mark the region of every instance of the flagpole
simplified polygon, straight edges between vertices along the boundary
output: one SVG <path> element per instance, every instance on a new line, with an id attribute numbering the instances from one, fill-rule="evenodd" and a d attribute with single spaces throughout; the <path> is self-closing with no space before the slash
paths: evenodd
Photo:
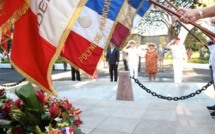
<path id="1" fill-rule="evenodd" d="M 202 31 L 207 35 L 209 35 L 209 38 L 213 41 L 215 41 L 215 34 L 205 28 L 198 24 L 192 21 L 189 22 L 189 23 L 198 28 Z M 171 10 L 157 2 L 153 0 L 150 0 L 148 1 L 159 7 L 167 11 L 168 12 L 169 12 L 179 18 L 181 18 L 182 15 L 178 13 Z"/>
<path id="2" fill-rule="evenodd" d="M 178 7 L 177 7 L 172 3 L 168 0 L 164 0 L 177 11 L 178 9 Z"/>
<path id="3" fill-rule="evenodd" d="M 204 42 L 201 40 L 192 32 L 182 23 L 178 20 L 175 21 L 178 23 L 184 28 L 195 38 L 204 46 L 206 46 Z M 168 13 L 171 17 L 173 15 L 169 13 Z"/>
<path id="4" fill-rule="evenodd" d="M 193 35 L 197 40 L 201 42 L 201 45 L 202 43 L 205 47 L 205 44 L 199 39 L 197 39 L 198 37 L 193 34 L 189 29 L 185 28 L 185 27 L 181 22 L 177 20 L 177 22 L 181 25 L 187 30 L 188 30 L 189 33 Z M 180 9 L 177 7 L 172 3 L 168 0 L 165 0 L 167 3 L 177 11 Z M 212 38 L 214 37 L 212 37 L 208 34 L 203 31 L 201 31 L 209 37 Z M 215 42 L 214 40 L 211 41 Z M 172 16 L 172 15 L 171 14 L 171 16 Z"/>

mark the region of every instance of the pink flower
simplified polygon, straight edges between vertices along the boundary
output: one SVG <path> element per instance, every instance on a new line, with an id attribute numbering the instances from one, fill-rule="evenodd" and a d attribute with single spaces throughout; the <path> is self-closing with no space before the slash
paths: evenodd
<path id="1" fill-rule="evenodd" d="M 44 106 L 44 100 L 45 96 L 43 92 L 39 91 L 36 91 L 38 100 L 41 102 L 42 106 Z"/>
<path id="2" fill-rule="evenodd" d="M 3 108 L 6 112 L 10 113 L 11 111 L 11 106 L 13 103 L 13 101 L 8 101 L 10 102 L 4 103 Z"/>
<path id="3" fill-rule="evenodd" d="M 15 106 L 21 110 L 23 108 L 21 106 L 22 102 L 19 98 L 18 100 L 16 100 L 14 104 L 15 104 Z"/>
<path id="4" fill-rule="evenodd" d="M 55 106 L 51 106 L 49 110 L 49 111 L 51 115 L 51 119 L 52 121 L 57 113 L 57 108 Z"/>
<path id="5" fill-rule="evenodd" d="M 80 121 L 76 120 L 72 123 L 77 127 L 79 127 L 81 123 Z"/>

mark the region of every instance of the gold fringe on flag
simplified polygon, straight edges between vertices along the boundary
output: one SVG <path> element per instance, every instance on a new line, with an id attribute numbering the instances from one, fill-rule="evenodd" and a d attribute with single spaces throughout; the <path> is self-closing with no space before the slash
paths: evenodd
<path id="1" fill-rule="evenodd" d="M 28 0 L 23 0 L 25 1 L 23 5 L 17 10 L 13 13 L 13 14 L 0 28 L 0 36 L 6 33 L 8 29 L 10 29 L 13 24 L 18 20 L 26 13 L 30 6 L 30 1 Z M 3 8 L 5 0 L 0 0 L 0 9 Z"/>
<path id="2" fill-rule="evenodd" d="M 0 0 L 0 11 L 4 6 L 5 0 Z"/>

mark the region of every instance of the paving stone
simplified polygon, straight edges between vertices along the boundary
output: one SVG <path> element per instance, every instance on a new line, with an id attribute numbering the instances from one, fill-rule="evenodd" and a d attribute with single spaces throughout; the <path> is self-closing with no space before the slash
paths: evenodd
<path id="1" fill-rule="evenodd" d="M 94 106 L 90 108 L 86 111 L 88 114 L 101 115 L 108 116 L 114 113 L 117 109 L 117 108 L 112 107 L 102 106 L 97 105 L 95 106 Z"/>
<path id="2" fill-rule="evenodd" d="M 166 121 L 150 120 L 141 120 L 141 121 L 138 125 L 133 134 L 175 134 L 176 124 L 174 121 Z"/>
<path id="3" fill-rule="evenodd" d="M 73 102 L 74 103 L 78 105 L 78 104 L 85 105 L 91 105 L 92 106 L 97 104 L 102 101 L 100 100 L 95 99 L 91 99 L 83 98 L 85 99 L 80 98 L 82 99 L 79 98 L 79 99 Z"/>
<path id="4" fill-rule="evenodd" d="M 212 134 L 211 132 L 213 131 L 214 134 L 215 130 L 215 126 L 214 121 L 212 121 L 212 119 L 208 119 L 211 120 L 211 122 L 212 123 L 208 123 L 206 124 L 199 121 L 187 119 L 188 120 L 180 120 L 180 119 L 177 121 L 176 134 L 196 134 L 201 132 L 201 134 Z"/>
<path id="5" fill-rule="evenodd" d="M 137 110 L 141 109 L 139 110 L 145 110 L 148 106 L 149 104 L 146 102 L 138 102 L 124 101 L 122 105 L 121 104 L 121 108 L 134 109 L 139 109 Z"/>
<path id="6" fill-rule="evenodd" d="M 154 103 L 155 102 L 151 103 L 148 105 L 147 110 L 153 110 L 151 111 L 156 110 L 158 110 L 161 111 L 159 110 L 164 111 L 162 110 L 167 111 L 175 111 L 176 109 L 177 103 L 172 103 L 166 102 Z"/>
<path id="7" fill-rule="evenodd" d="M 202 133 L 207 134 L 214 134 L 215 132 L 215 124 L 214 123 L 212 124 L 202 124 L 196 129 L 195 130 L 195 134 L 204 134 Z"/>
<path id="8" fill-rule="evenodd" d="M 208 109 L 204 106 L 197 104 L 192 104 L 180 103 L 182 104 L 178 104 L 176 108 L 176 110 L 178 114 L 182 113 L 186 111 L 195 112 L 206 112 L 207 110 Z"/>
<path id="9" fill-rule="evenodd" d="M 212 119 L 209 112 L 204 106 L 198 105 L 183 104 L 178 106 L 176 111 L 177 115 L 177 119 L 178 121 L 183 120 L 187 120 L 200 123 L 207 124 L 213 124 L 215 123 Z"/>
<path id="10" fill-rule="evenodd" d="M 91 105 L 86 105 L 80 104 L 72 103 L 75 108 L 79 108 L 84 112 L 88 110 L 88 109 L 92 107 Z"/>
<path id="11" fill-rule="evenodd" d="M 136 119 L 134 118 L 138 119 L 142 117 L 143 113 L 145 110 L 137 109 L 139 110 L 135 109 L 121 108 L 120 108 L 114 112 L 112 112 L 114 113 L 110 115 L 113 117 L 117 117 L 128 118 L 133 118 Z"/>
<path id="12" fill-rule="evenodd" d="M 118 117 L 110 117 L 106 119 L 103 123 L 99 125 L 96 129 L 106 131 L 112 131 L 116 133 L 132 133 L 134 130 L 139 121 L 139 119 L 124 118 Z"/>
<path id="13" fill-rule="evenodd" d="M 93 128 L 89 128 L 81 127 L 81 131 L 85 133 L 83 134 L 90 134 L 94 129 Z"/>
<path id="14" fill-rule="evenodd" d="M 110 130 L 111 131 L 105 131 L 94 129 L 96 130 L 94 130 L 89 134 L 131 134 L 133 133 L 129 133 L 121 132 L 123 133 L 119 132 L 115 132 Z"/>
<path id="15" fill-rule="evenodd" d="M 82 115 L 81 113 L 81 120 L 83 121 L 83 125 L 82 123 L 81 128 L 83 127 L 84 128 L 90 128 L 94 129 L 100 124 L 107 118 L 107 116 L 97 115 L 87 114 L 83 113 Z"/>
<path id="16" fill-rule="evenodd" d="M 167 111 L 153 110 L 154 111 L 150 110 L 146 110 L 144 113 L 142 118 L 146 120 L 150 120 L 163 121 L 176 121 L 176 112 L 174 111 Z"/>
<path id="17" fill-rule="evenodd" d="M 105 100 L 103 101 L 102 101 L 96 105 L 98 106 L 102 106 L 111 107 L 116 107 L 114 108 L 119 107 L 125 102 L 123 101 L 109 100 L 110 101 Z"/>

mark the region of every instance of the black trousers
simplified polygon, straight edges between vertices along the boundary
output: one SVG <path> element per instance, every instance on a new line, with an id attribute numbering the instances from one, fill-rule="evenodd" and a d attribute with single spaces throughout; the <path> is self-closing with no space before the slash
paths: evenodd
<path id="1" fill-rule="evenodd" d="M 78 81 L 81 81 L 80 74 L 80 72 L 74 68 L 72 66 L 71 68 L 72 80 L 76 80 L 75 75 L 76 75 Z"/>
<path id="2" fill-rule="evenodd" d="M 213 85 L 215 90 L 215 82 L 213 78 L 213 72 L 211 64 L 209 67 L 211 72 L 211 78 L 213 81 Z"/>
<path id="3" fill-rule="evenodd" d="M 123 60 L 125 71 L 128 71 L 128 61 L 125 59 L 123 59 Z"/>
<path id="4" fill-rule="evenodd" d="M 118 65 L 109 65 L 109 72 L 111 81 L 113 81 L 113 75 L 114 77 L 114 81 L 117 81 L 118 75 Z"/>
<path id="5" fill-rule="evenodd" d="M 65 62 L 63 62 L 64 70 L 65 72 L 67 69 L 67 63 Z"/>

